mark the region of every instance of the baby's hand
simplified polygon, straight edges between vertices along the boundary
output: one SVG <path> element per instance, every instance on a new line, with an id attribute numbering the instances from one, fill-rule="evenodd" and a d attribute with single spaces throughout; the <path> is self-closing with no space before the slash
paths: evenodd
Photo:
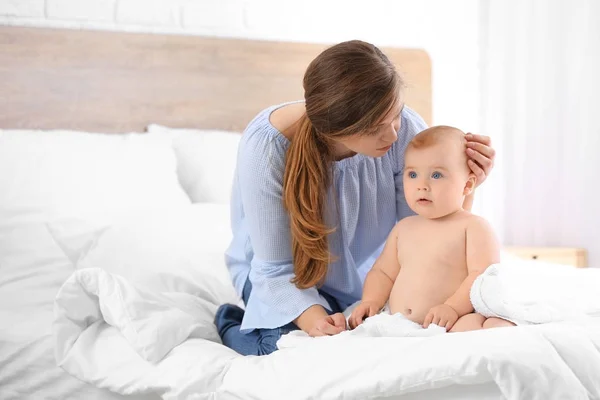
<path id="1" fill-rule="evenodd" d="M 448 305 L 444 304 L 440 304 L 431 308 L 424 320 L 423 327 L 426 328 L 432 323 L 437 325 L 441 327 L 445 327 L 446 331 L 449 331 L 459 318 L 458 314 L 453 308 Z"/>
<path id="2" fill-rule="evenodd" d="M 377 314 L 380 310 L 379 306 L 372 302 L 361 302 L 353 311 L 349 319 L 349 325 L 351 329 L 354 329 L 361 324 L 366 318 Z"/>

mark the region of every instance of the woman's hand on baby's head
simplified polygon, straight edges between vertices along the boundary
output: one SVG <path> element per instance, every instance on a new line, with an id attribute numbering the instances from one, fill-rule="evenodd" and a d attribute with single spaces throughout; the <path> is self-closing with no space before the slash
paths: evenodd
<path id="1" fill-rule="evenodd" d="M 469 133 L 465 137 L 467 140 L 467 147 L 468 165 L 477 178 L 476 187 L 483 183 L 493 168 L 495 157 L 495 151 L 492 146 L 490 137 L 481 135 L 474 135 Z"/>
<path id="2" fill-rule="evenodd" d="M 311 337 L 324 336 L 329 336 L 339 334 L 347 329 L 346 319 L 342 313 L 338 313 L 326 316 L 318 320 L 315 325 L 308 333 Z"/>
<path id="3" fill-rule="evenodd" d="M 429 312 L 426 316 L 424 320 L 423 327 L 428 328 L 430 324 L 434 324 L 445 328 L 447 332 L 451 329 L 458 319 L 459 317 L 458 313 L 450 306 L 446 304 L 441 304 L 431 308 Z"/>
<path id="4" fill-rule="evenodd" d="M 376 315 L 380 310 L 379 306 L 372 302 L 361 302 L 353 311 L 349 319 L 349 324 L 351 329 L 354 329 L 358 326 L 363 323 L 364 319 Z"/>

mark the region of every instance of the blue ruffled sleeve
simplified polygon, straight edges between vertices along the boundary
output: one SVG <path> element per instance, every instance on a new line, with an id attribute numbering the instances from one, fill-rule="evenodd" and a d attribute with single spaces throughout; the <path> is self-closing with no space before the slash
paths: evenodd
<path id="1" fill-rule="evenodd" d="M 326 300 L 320 296 L 316 288 L 298 289 L 291 281 L 294 275 L 292 259 L 289 216 L 283 204 L 282 193 L 285 154 L 288 144 L 286 137 L 274 132 L 266 126 L 253 130 L 247 130 L 240 145 L 238 157 L 238 186 L 248 235 L 253 253 L 248 276 L 252 285 L 252 291 L 246 305 L 246 310 L 241 329 L 245 331 L 257 328 L 274 328 L 283 326 L 295 319 L 312 305 L 319 304 L 327 309 L 331 309 Z"/>

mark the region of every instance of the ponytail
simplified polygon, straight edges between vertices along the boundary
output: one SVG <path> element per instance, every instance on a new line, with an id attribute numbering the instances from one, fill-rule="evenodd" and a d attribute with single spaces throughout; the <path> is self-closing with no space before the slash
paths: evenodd
<path id="1" fill-rule="evenodd" d="M 293 137 L 287 152 L 283 185 L 283 196 L 284 204 L 290 215 L 290 221 L 293 259 L 295 276 L 292 281 L 299 289 L 306 289 L 322 283 L 326 275 L 331 256 L 329 251 L 327 236 L 334 231 L 326 226 L 324 222 L 324 210 L 330 178 L 330 153 L 329 145 L 320 139 L 310 120 L 305 114 L 300 121 L 299 128 Z"/>
<path id="2" fill-rule="evenodd" d="M 295 131 L 287 151 L 283 181 L 283 201 L 290 217 L 291 242 L 295 277 L 291 280 L 300 290 L 323 284 L 333 257 L 329 251 L 328 236 L 336 230 L 325 225 L 324 216 L 328 192 L 332 179 L 331 168 L 333 164 L 333 143 L 342 143 L 344 139 L 358 134 L 366 135 L 388 115 L 395 104 L 399 104 L 400 92 L 403 83 L 389 59 L 374 45 L 362 41 L 354 40 L 337 44 L 326 49 L 309 64 L 303 78 L 305 113 L 299 121 L 294 124 Z"/>

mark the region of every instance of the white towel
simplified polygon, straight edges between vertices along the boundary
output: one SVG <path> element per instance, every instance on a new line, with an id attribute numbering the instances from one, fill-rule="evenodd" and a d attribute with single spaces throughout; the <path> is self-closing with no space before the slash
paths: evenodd
<path id="1" fill-rule="evenodd" d="M 487 317 L 497 317 L 507 319 L 519 325 L 535 324 L 585 319 L 595 315 L 600 315 L 600 269 L 592 268 L 578 268 L 535 261 L 512 259 L 489 267 L 473 284 L 470 295 L 475 311 Z"/>

